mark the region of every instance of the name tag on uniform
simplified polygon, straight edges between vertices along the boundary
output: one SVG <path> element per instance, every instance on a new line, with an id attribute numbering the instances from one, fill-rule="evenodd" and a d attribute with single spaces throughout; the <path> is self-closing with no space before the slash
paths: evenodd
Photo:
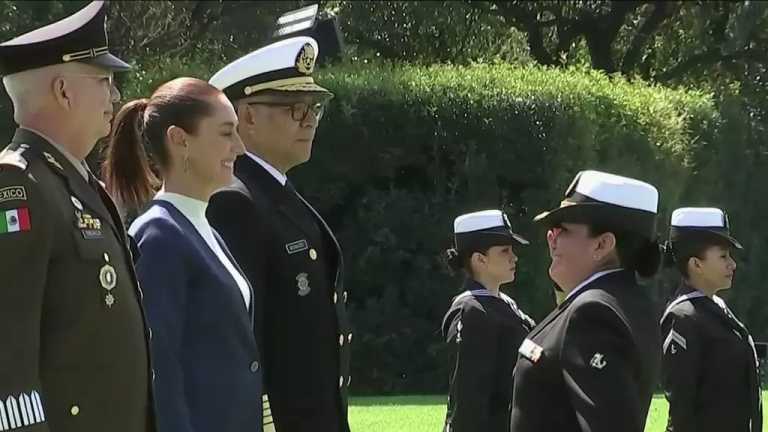
<path id="1" fill-rule="evenodd" d="M 536 363 L 540 358 L 543 352 L 543 348 L 531 340 L 526 338 L 521 345 L 519 349 L 519 353 L 524 357 L 531 361 L 532 363 Z"/>
<path id="2" fill-rule="evenodd" d="M 288 254 L 293 254 L 304 251 L 308 249 L 308 242 L 303 239 L 296 241 L 292 242 L 285 245 L 286 250 Z"/>

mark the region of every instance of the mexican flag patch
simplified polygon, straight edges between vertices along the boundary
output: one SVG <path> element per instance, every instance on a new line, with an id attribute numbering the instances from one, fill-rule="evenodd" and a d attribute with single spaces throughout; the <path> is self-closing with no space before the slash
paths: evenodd
<path id="1" fill-rule="evenodd" d="M 17 208 L 19 209 L 4 210 L 0 210 L 0 234 L 7 233 L 27 231 L 31 230 L 31 226 L 28 208 Z"/>

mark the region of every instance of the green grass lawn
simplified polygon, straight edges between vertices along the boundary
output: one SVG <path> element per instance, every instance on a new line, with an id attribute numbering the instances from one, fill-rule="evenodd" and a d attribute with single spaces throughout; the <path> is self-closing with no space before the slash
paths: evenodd
<path id="1" fill-rule="evenodd" d="M 349 417 L 352 432 L 441 432 L 445 414 L 445 406 L 446 396 L 398 396 L 396 397 L 362 397 L 352 398 Z M 645 432 L 663 432 L 667 421 L 667 403 L 662 395 L 656 395 L 651 405 Z M 768 430 L 768 415 L 764 420 L 764 430 Z M 768 402 L 768 392 L 763 393 L 764 404 Z"/>

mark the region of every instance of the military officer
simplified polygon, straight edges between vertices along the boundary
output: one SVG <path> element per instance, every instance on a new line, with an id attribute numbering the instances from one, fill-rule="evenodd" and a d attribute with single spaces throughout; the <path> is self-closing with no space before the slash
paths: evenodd
<path id="1" fill-rule="evenodd" d="M 658 376 L 661 348 L 656 308 L 650 298 L 636 282 L 636 274 L 647 278 L 657 272 L 661 256 L 655 233 L 658 193 L 652 185 L 634 179 L 596 171 L 583 171 L 576 176 L 559 208 L 541 214 L 534 219 L 549 229 L 547 236 L 552 262 L 549 269 L 550 278 L 567 294 L 562 303 L 533 330 L 521 345 L 515 371 L 511 432 L 609 432 L 642 432 Z"/>
<path id="2" fill-rule="evenodd" d="M 662 318 L 663 354 L 662 372 L 665 394 L 669 402 L 668 432 L 699 432 L 718 431 L 753 432 L 762 430 L 762 407 L 757 355 L 753 341 L 748 331 L 716 293 L 731 287 L 737 265 L 731 256 L 731 250 L 743 248 L 731 235 L 726 213 L 718 208 L 689 207 L 677 209 L 672 214 L 667 250 L 670 264 L 674 265 L 681 275 L 681 283 L 677 294 L 668 306 Z"/>
<path id="3" fill-rule="evenodd" d="M 130 67 L 109 52 L 105 27 L 106 20 L 104 3 L 96 0 L 73 15 L 0 44 L 0 73 L 13 105 L 18 128 L 10 144 L 0 154 L 0 273 L 3 279 L 0 294 L 0 326 L 8 339 L 0 351 L 0 430 L 96 432 L 130 432 L 154 430 L 150 403 L 151 375 L 147 344 L 148 332 L 144 322 L 138 287 L 126 243 L 125 232 L 112 201 L 82 162 L 98 140 L 109 133 L 112 104 L 120 97 L 113 86 L 112 74 Z"/>
<path id="4" fill-rule="evenodd" d="M 518 260 L 512 246 L 527 245 L 528 241 L 512 231 L 506 215 L 498 210 L 487 210 L 460 215 L 454 222 L 454 247 L 447 251 L 448 262 L 452 269 L 465 271 L 464 293 L 455 297 L 443 320 L 443 334 L 447 343 L 455 347 L 455 364 L 450 387 L 445 432 L 508 432 L 510 409 L 512 398 L 512 373 L 519 346 L 535 324 L 517 305 L 513 299 L 500 291 L 501 284 L 513 282 Z"/>
<path id="5" fill-rule="evenodd" d="M 210 79 L 210 83 L 223 90 L 235 106 L 239 121 L 238 130 L 247 152 L 235 162 L 235 183 L 211 196 L 207 213 L 212 226 L 220 233 L 251 282 L 254 293 L 257 338 L 263 353 L 263 374 L 275 429 L 279 432 L 301 432 L 308 431 L 347 432 L 347 390 L 351 380 L 349 373 L 349 346 L 353 342 L 345 308 L 347 294 L 343 286 L 343 257 L 337 240 L 318 212 L 294 189 L 286 175 L 290 169 L 309 160 L 315 133 L 327 102 L 333 95 L 313 81 L 312 74 L 318 52 L 317 42 L 307 37 L 297 37 L 277 42 L 249 54 L 224 67 Z"/>

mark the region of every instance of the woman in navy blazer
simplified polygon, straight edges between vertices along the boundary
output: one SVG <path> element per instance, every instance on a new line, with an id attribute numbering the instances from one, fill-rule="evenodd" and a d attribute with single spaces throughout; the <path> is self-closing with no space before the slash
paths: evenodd
<path id="1" fill-rule="evenodd" d="M 219 236 L 208 224 L 204 216 L 208 200 L 214 190 L 231 182 L 234 159 L 244 150 L 237 132 L 237 117 L 231 104 L 221 92 L 203 81 L 191 78 L 180 78 L 161 85 L 150 98 L 127 103 L 117 115 L 104 167 L 104 177 L 109 188 L 124 207 L 147 209 L 131 225 L 130 232 L 138 244 L 137 272 L 152 333 L 155 403 L 159 430 L 165 432 L 259 432 L 263 431 L 262 382 L 259 352 L 253 330 L 252 294 L 250 286 Z M 150 167 L 147 150 L 162 180 L 162 189 L 151 199 L 159 182 Z"/>

